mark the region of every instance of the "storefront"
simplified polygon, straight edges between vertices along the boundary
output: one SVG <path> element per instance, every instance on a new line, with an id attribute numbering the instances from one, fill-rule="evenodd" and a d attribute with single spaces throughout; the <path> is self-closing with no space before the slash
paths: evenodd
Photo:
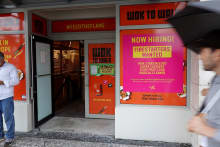
<path id="1" fill-rule="evenodd" d="M 197 137 L 187 132 L 186 125 L 198 107 L 199 103 L 199 86 L 201 82 L 198 77 L 201 73 L 197 56 L 186 49 L 172 26 L 167 23 L 166 19 L 185 7 L 186 2 L 182 1 L 153 2 L 149 1 L 143 2 L 113 1 L 111 2 L 96 2 L 75 4 L 40 8 L 41 7 L 21 9 L 8 12 L 4 10 L 0 16 L 0 51 L 4 52 L 8 61 L 14 64 L 18 69 L 21 82 L 15 89 L 15 108 L 16 130 L 24 132 L 30 131 L 55 115 L 68 103 L 72 106 L 81 106 L 73 111 L 82 116 L 88 118 L 115 119 L 115 137 L 124 139 L 147 140 L 188 143 L 197 144 Z"/>

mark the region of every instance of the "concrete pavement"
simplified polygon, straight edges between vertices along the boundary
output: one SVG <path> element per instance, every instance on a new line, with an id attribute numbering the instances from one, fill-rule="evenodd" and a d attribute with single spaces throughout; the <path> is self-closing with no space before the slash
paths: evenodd
<path id="1" fill-rule="evenodd" d="M 96 119 L 79 118 L 65 117 L 54 117 L 46 123 L 30 132 L 26 133 L 16 133 L 15 142 L 10 146 L 15 147 L 191 147 L 191 144 L 175 143 L 164 142 L 156 141 L 147 141 L 133 140 L 119 139 L 115 139 L 114 134 L 114 120 Z M 0 147 L 3 147 L 4 142 L 0 142 Z"/>

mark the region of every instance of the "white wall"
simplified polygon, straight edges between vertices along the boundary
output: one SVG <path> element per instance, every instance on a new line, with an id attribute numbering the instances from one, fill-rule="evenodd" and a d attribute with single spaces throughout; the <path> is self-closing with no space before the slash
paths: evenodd
<path id="1" fill-rule="evenodd" d="M 198 112 L 199 106 L 199 83 L 199 59 L 197 54 L 193 52 L 190 52 L 191 56 L 190 64 L 191 64 L 189 71 L 190 81 L 190 86 L 187 88 L 189 88 L 190 96 L 190 110 L 192 111 L 192 115 L 196 114 Z M 194 147 L 199 147 L 198 142 L 198 135 L 194 134 L 191 134 L 191 142 L 193 146 Z"/>
<path id="2" fill-rule="evenodd" d="M 116 138 L 131 139 L 157 141 L 181 142 L 190 142 L 190 138 L 191 136 L 186 130 L 186 126 L 187 122 L 191 116 L 191 114 L 189 110 L 185 109 L 170 108 L 166 107 L 162 108 L 158 107 L 142 106 L 121 105 L 116 107 L 116 117 L 115 115 L 116 122 L 115 126 L 116 126 L 115 130 Z"/>
<path id="3" fill-rule="evenodd" d="M 33 129 L 32 122 L 33 122 L 32 111 L 33 113 L 32 108 L 32 104 L 29 104 L 25 102 L 21 102 L 15 101 L 14 106 L 15 104 L 15 113 L 14 111 L 15 119 L 15 130 L 18 132 L 27 132 Z"/>

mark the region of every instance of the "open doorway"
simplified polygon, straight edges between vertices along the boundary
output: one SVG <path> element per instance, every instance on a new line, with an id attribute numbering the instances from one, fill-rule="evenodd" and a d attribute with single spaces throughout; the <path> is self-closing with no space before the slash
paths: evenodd
<path id="1" fill-rule="evenodd" d="M 45 38 L 40 40 L 44 43 L 36 43 L 35 47 L 36 55 L 36 62 L 34 65 L 42 67 L 44 70 L 51 69 L 51 76 L 52 82 L 44 80 L 50 76 L 49 72 L 40 73 L 39 76 L 36 76 L 40 81 L 38 85 L 37 90 L 39 90 L 38 94 L 47 94 L 51 91 L 47 88 L 51 86 L 52 92 L 51 97 L 39 95 L 36 100 L 37 107 L 39 111 L 35 111 L 36 124 L 35 127 L 39 127 L 39 130 L 44 133 L 51 132 L 56 133 L 63 132 L 61 133 L 69 132 L 75 134 L 92 134 L 104 136 L 108 135 L 114 136 L 115 121 L 111 119 L 91 119 L 85 118 L 85 106 L 88 110 L 88 106 L 84 103 L 89 101 L 84 98 L 85 89 L 84 80 L 84 43 L 85 45 L 85 55 L 88 45 L 83 41 L 49 41 L 47 42 Z M 41 117 L 37 117 L 38 115 L 42 115 L 46 116 L 46 120 L 39 123 L 37 122 L 42 120 Z M 49 108 L 48 113 L 44 112 Z M 86 55 L 85 58 L 89 58 Z M 51 61 L 51 57 L 53 57 Z M 45 62 L 50 61 L 52 62 Z"/>
<path id="2" fill-rule="evenodd" d="M 52 61 L 52 71 L 53 79 L 52 77 L 53 89 L 53 93 L 54 97 L 53 98 L 55 115 L 57 116 L 74 117 L 85 117 L 85 113 L 84 82 L 84 41 L 54 41 L 52 49 L 53 60 Z"/>

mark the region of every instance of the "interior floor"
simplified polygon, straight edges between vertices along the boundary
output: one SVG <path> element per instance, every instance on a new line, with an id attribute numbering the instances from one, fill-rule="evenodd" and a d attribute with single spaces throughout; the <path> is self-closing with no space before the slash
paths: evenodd
<path id="1" fill-rule="evenodd" d="M 57 116 L 70 117 L 75 117 L 84 118 L 85 116 L 85 104 L 83 100 L 79 99 L 75 100 L 71 102 L 70 102 L 64 106 L 60 109 L 56 111 L 55 115 Z"/>

